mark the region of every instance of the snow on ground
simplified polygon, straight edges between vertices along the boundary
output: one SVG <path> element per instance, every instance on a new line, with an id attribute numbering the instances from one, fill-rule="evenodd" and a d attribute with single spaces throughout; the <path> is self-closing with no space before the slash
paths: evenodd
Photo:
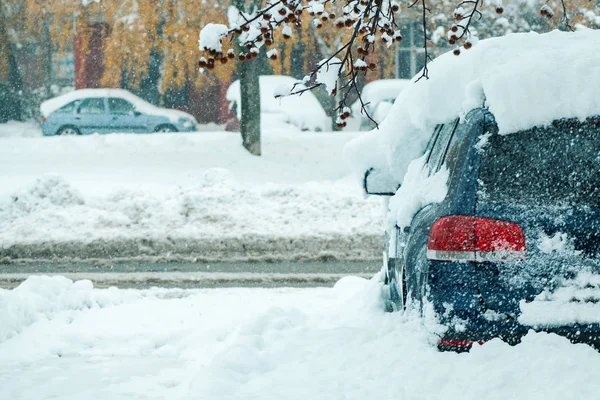
<path id="1" fill-rule="evenodd" d="M 596 398 L 600 385 L 596 377 L 600 362 L 600 354 L 585 345 L 572 345 L 566 339 L 550 334 L 529 334 L 520 345 L 513 347 L 494 340 L 465 354 L 437 353 L 432 327 L 409 315 L 383 313 L 379 281 L 348 277 L 339 281 L 334 288 L 278 289 L 143 290 L 94 289 L 87 281 L 72 282 L 62 277 L 36 277 L 29 280 L 13 291 L 0 291 L 0 399 L 181 399 L 223 400 L 236 399 L 399 399 L 535 399 Z"/>
<path id="2" fill-rule="evenodd" d="M 201 132 L 185 134 L 126 135 L 122 134 L 75 137 L 15 137 L 0 139 L 0 256 L 15 258 L 92 257 L 191 256 L 214 260 L 226 257 L 233 259 L 289 259 L 331 257 L 347 259 L 373 259 L 379 256 L 381 228 L 381 208 L 378 199 L 365 199 L 355 181 L 348 177 L 342 154 L 343 145 L 358 133 L 293 133 L 279 132 L 263 135 L 263 157 L 253 157 L 241 147 L 239 134 L 224 132 Z"/>
<path id="3" fill-rule="evenodd" d="M 0 139 L 5 138 L 28 137 L 41 137 L 42 133 L 39 124 L 31 122 L 26 122 L 10 121 L 7 123 L 0 124 Z"/>

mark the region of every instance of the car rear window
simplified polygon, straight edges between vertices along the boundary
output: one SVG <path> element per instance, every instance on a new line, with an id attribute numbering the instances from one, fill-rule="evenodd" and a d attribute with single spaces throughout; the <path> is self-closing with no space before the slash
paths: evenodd
<path id="1" fill-rule="evenodd" d="M 489 142 L 483 146 L 484 152 L 480 162 L 479 178 L 480 197 L 493 201 L 527 204 L 587 205 L 596 207 L 600 206 L 600 119 L 594 118 L 583 122 L 576 120 L 560 120 L 547 127 L 539 127 L 507 135 L 494 134 L 481 140 Z"/>

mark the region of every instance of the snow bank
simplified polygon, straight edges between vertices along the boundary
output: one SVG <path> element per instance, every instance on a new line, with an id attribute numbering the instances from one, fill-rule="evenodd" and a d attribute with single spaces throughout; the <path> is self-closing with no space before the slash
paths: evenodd
<path id="1" fill-rule="evenodd" d="M 465 354 L 439 353 L 434 346 L 436 338 L 416 317 L 400 313 L 386 314 L 381 311 L 382 305 L 374 302 L 381 287 L 377 279 L 369 280 L 346 278 L 328 293 L 320 293 L 321 304 L 318 308 L 274 306 L 244 323 L 208 362 L 204 361 L 191 379 L 189 396 L 210 399 L 308 399 L 362 399 L 375 396 L 382 399 L 409 398 L 482 399 L 536 399 L 559 398 L 577 389 L 577 396 L 594 396 L 600 385 L 589 368 L 600 365 L 600 354 L 585 345 L 571 345 L 566 339 L 553 335 L 529 333 L 520 345 L 512 347 L 498 340 L 494 340 Z"/>
<path id="2" fill-rule="evenodd" d="M 399 96 L 390 112 L 390 116 L 380 125 L 380 129 L 372 131 L 350 143 L 346 149 L 347 158 L 354 163 L 357 174 L 362 175 L 369 168 L 389 169 L 399 182 L 403 180 L 409 162 L 422 154 L 435 125 L 447 122 L 481 105 L 483 100 L 495 116 L 501 135 L 536 126 L 548 124 L 559 118 L 582 118 L 600 114 L 600 98 L 597 94 L 597 89 L 600 85 L 600 32 L 592 30 L 570 33 L 563 32 L 512 34 L 499 38 L 483 40 L 471 49 L 462 51 L 459 57 L 450 52 L 439 57 L 429 64 L 429 79 L 418 79 L 419 73 Z"/>
<path id="3" fill-rule="evenodd" d="M 80 89 L 65 94 L 46 101 L 41 104 L 40 108 L 42 115 L 46 117 L 50 114 L 73 101 L 91 97 L 115 97 L 125 99 L 134 105 L 136 110 L 144 114 L 164 117 L 175 123 L 182 118 L 197 122 L 193 116 L 182 111 L 162 108 L 155 106 L 127 91 L 122 89 Z"/>
<path id="4" fill-rule="evenodd" d="M 282 95 L 289 94 L 293 86 L 300 81 L 288 76 L 268 75 L 259 77 L 261 96 L 261 108 L 262 118 L 270 119 L 277 118 L 270 114 L 280 114 L 280 122 L 289 123 L 301 129 L 315 130 L 325 131 L 329 130 L 330 122 L 323 108 L 315 96 L 312 92 L 306 92 L 301 95 L 288 96 L 279 98 L 275 98 L 276 95 Z M 229 102 L 236 102 L 237 110 L 237 115 L 241 116 L 240 83 L 236 79 L 227 90 L 226 97 Z M 299 90 L 305 87 L 301 84 L 296 86 L 295 90 Z M 271 127 L 275 124 L 272 121 L 265 126 Z"/>
<path id="5" fill-rule="evenodd" d="M 155 195 L 134 190 L 119 190 L 105 197 L 81 197 L 74 188 L 63 179 L 53 176 L 40 178 L 30 186 L 0 201 L 0 220 L 3 228 L 0 234 L 0 255 L 30 258 L 34 255 L 82 257 L 87 251 L 76 250 L 77 244 L 83 249 L 90 245 L 94 250 L 90 256 L 99 257 L 99 250 L 107 257 L 172 254 L 207 258 L 222 257 L 262 257 L 280 257 L 276 241 L 283 240 L 287 243 L 281 251 L 292 257 L 310 255 L 310 249 L 305 247 L 315 239 L 314 245 L 340 240 L 343 247 L 331 250 L 344 259 L 343 249 L 352 246 L 342 238 L 378 237 L 379 210 L 375 203 L 364 201 L 358 188 L 350 193 L 347 183 L 307 184 L 296 186 L 284 185 L 253 187 L 238 181 L 227 170 L 213 169 L 206 171 L 196 185 L 176 189 L 164 195 Z M 313 257 L 321 257 L 328 247 L 313 247 Z M 21 249 L 20 244 L 39 248 L 29 256 Z M 365 255 L 374 253 L 376 247 L 370 250 L 363 248 Z M 346 256 L 357 257 L 356 251 L 348 251 Z M 295 239 L 308 242 L 294 244 Z M 228 252 L 221 248 L 229 243 Z M 373 240 L 367 239 L 368 246 L 372 246 Z"/>
<path id="6" fill-rule="evenodd" d="M 32 276 L 15 289 L 11 290 L 0 289 L 0 334 L 0 344 L 18 334 L 24 329 L 41 319 L 51 319 L 58 313 L 62 311 L 79 310 L 101 307 L 122 303 L 125 299 L 114 295 L 116 289 L 103 292 L 93 291 L 93 283 L 88 280 L 81 280 L 74 282 L 62 276 Z M 132 292 L 129 297 L 130 300 L 139 296 Z"/>
<path id="7" fill-rule="evenodd" d="M 27 122 L 10 121 L 6 123 L 0 124 L 0 139 L 6 138 L 27 137 L 41 137 L 42 133 L 39 124 Z"/>
<path id="8" fill-rule="evenodd" d="M 550 334 L 529 333 L 520 345 L 512 347 L 496 339 L 463 354 L 440 353 L 433 347 L 437 337 L 414 316 L 401 313 L 383 313 L 380 293 L 382 288 L 379 277 L 370 280 L 348 277 L 339 281 L 333 289 L 239 289 L 135 291 L 90 289 L 87 283 L 70 283 L 59 278 L 29 281 L 13 292 L 0 291 L 0 310 L 26 308 L 38 317 L 0 344 L 0 398 L 20 399 L 122 399 L 134 397 L 148 399 L 178 398 L 183 400 L 286 399 L 363 399 L 375 396 L 381 399 L 538 399 L 595 398 L 600 388 L 596 375 L 600 364 L 600 354 L 586 345 L 572 345 L 566 339 Z M 56 311 L 48 314 L 45 303 L 31 301 L 40 294 Z M 93 300 L 90 308 L 86 295 Z"/>
<path id="9" fill-rule="evenodd" d="M 223 132 L 216 133 L 160 135 L 129 135 L 4 139 L 0 151 L 0 257 L 50 259 L 54 257 L 95 258 L 139 256 L 215 260 L 225 257 L 238 260 L 298 259 L 330 257 L 344 259 L 378 259 L 381 231 L 381 212 L 377 199 L 364 199 L 360 190 L 346 177 L 348 172 L 342 158 L 342 148 L 356 133 L 307 133 L 299 135 L 279 131 L 263 135 L 263 157 L 255 157 L 247 153 L 240 144 L 240 135 Z"/>

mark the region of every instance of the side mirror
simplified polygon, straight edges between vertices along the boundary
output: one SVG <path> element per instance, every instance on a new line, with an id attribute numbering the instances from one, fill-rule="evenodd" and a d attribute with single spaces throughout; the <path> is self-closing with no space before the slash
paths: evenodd
<path id="1" fill-rule="evenodd" d="M 138 116 L 142 115 L 142 113 L 138 111 L 134 110 L 133 113 L 133 115 L 136 117 L 140 117 Z"/>
<path id="2" fill-rule="evenodd" d="M 388 171 L 379 169 L 371 168 L 365 172 L 363 183 L 363 187 L 366 193 L 370 195 L 393 196 L 396 192 L 400 185 Z"/>

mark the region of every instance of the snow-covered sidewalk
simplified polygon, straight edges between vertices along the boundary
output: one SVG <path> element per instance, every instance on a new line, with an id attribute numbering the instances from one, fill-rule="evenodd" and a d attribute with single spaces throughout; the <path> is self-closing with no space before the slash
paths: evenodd
<path id="1" fill-rule="evenodd" d="M 600 389 L 600 381 L 596 378 L 600 363 L 600 354 L 585 345 L 572 345 L 566 339 L 550 334 L 529 334 L 520 345 L 512 347 L 499 341 L 492 341 L 465 354 L 439 353 L 435 348 L 434 325 L 400 313 L 385 314 L 380 303 L 380 284 L 375 280 L 345 277 L 334 288 L 288 289 L 126 290 L 94 289 L 88 281 L 72 282 L 63 278 L 34 277 L 13 291 L 0 291 L 0 398 L 13 400 L 114 399 L 291 400 L 318 399 L 461 399 L 595 399 Z"/>
<path id="2" fill-rule="evenodd" d="M 381 245 L 381 211 L 378 199 L 365 199 L 355 180 L 349 177 L 342 155 L 344 144 L 359 133 L 303 133 L 273 132 L 263 136 L 263 157 L 253 157 L 241 148 L 239 134 L 224 132 L 199 132 L 190 134 L 116 135 L 77 137 L 7 137 L 0 139 L 0 250 L 0 259 L 106 258 L 129 259 L 140 256 L 159 260 L 239 260 L 374 259 L 379 257 Z"/>

